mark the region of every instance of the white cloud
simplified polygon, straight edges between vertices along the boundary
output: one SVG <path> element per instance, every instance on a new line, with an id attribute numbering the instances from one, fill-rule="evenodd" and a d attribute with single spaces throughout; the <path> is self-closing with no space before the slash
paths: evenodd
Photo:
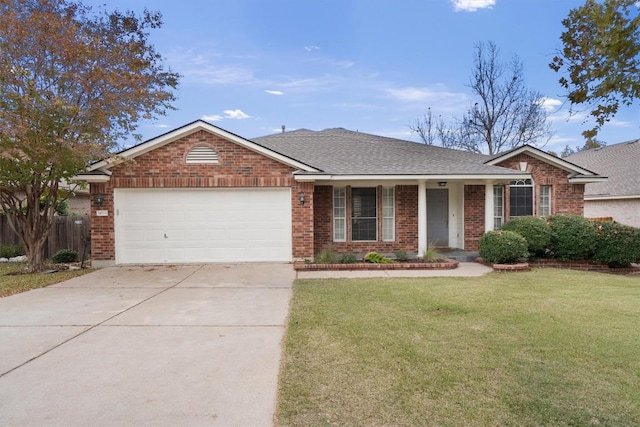
<path id="1" fill-rule="evenodd" d="M 237 120 L 251 118 L 251 116 L 245 113 L 241 110 L 239 109 L 235 109 L 237 110 L 226 110 L 223 112 L 225 116 L 225 118 L 230 119 L 239 119 Z"/>
<path id="2" fill-rule="evenodd" d="M 194 50 L 186 50 L 188 51 L 172 52 L 167 56 L 170 65 L 184 76 L 184 80 L 193 83 L 209 85 L 218 85 L 241 84 L 253 83 L 257 80 L 251 71 L 242 66 L 233 64 L 228 64 L 220 65 L 221 61 L 220 55 L 209 52 L 198 52 Z"/>
<path id="3" fill-rule="evenodd" d="M 283 95 L 283 93 L 282 91 L 272 90 L 265 90 L 266 93 L 273 95 Z"/>
<path id="4" fill-rule="evenodd" d="M 496 4 L 496 0 L 450 0 L 454 7 L 456 12 L 463 11 L 474 12 L 479 9 L 492 8 Z"/>
<path id="5" fill-rule="evenodd" d="M 405 87 L 407 88 L 388 89 L 385 91 L 393 97 L 401 101 L 408 102 L 427 102 L 440 101 L 444 99 L 447 99 L 455 101 L 463 101 L 467 99 L 466 95 L 462 93 L 455 93 L 444 90 L 436 90 L 428 88 Z"/>
<path id="6" fill-rule="evenodd" d="M 310 52 L 311 51 L 317 50 L 321 49 L 317 46 L 313 45 L 308 45 L 310 46 L 305 46 L 304 49 Z"/>
<path id="7" fill-rule="evenodd" d="M 547 111 L 548 112 L 554 112 L 558 110 L 563 104 L 563 102 L 557 99 L 550 98 L 546 97 L 544 97 L 539 100 L 539 102 L 543 109 Z"/>
<path id="8" fill-rule="evenodd" d="M 160 124 L 156 126 L 159 128 L 169 128 L 169 125 L 165 124 Z"/>
<path id="9" fill-rule="evenodd" d="M 220 115 L 203 115 L 201 118 L 202 120 L 207 121 L 220 121 L 224 118 Z"/>

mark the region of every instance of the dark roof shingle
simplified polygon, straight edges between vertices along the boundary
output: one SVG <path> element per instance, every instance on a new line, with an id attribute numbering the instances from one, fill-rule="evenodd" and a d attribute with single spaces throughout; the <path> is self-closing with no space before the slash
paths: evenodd
<path id="1" fill-rule="evenodd" d="M 422 144 L 414 142 L 385 137 L 338 128 L 314 131 L 304 129 L 266 136 L 252 139 L 255 143 L 319 169 L 327 174 L 348 175 L 496 175 L 519 173 L 511 169 L 483 164 L 489 158 L 483 155 Z"/>
<path id="2" fill-rule="evenodd" d="M 566 160 L 587 169 L 596 171 L 601 174 L 607 176 L 608 180 L 604 182 L 587 184 L 585 190 L 585 196 L 640 196 L 640 140 L 634 140 L 576 153 L 567 157 Z"/>

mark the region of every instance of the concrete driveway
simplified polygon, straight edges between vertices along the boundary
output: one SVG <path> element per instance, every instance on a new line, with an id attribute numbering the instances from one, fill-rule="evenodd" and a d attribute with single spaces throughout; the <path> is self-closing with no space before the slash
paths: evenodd
<path id="1" fill-rule="evenodd" d="M 107 268 L 56 285 L 0 299 L 0 426 L 112 426 L 116 425 L 191 426 L 272 426 L 282 341 L 295 272 L 290 264 L 238 264 L 234 265 L 133 266 Z"/>

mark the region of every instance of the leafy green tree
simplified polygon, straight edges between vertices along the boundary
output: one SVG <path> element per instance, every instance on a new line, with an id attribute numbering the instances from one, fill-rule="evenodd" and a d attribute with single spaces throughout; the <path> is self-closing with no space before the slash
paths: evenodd
<path id="1" fill-rule="evenodd" d="M 588 138 L 582 146 L 577 146 L 573 148 L 568 145 L 566 145 L 561 154 L 563 158 L 575 153 L 592 149 L 599 148 L 606 146 L 605 142 L 598 140 L 594 138 Z"/>
<path id="2" fill-rule="evenodd" d="M 594 138 L 602 126 L 616 115 L 621 104 L 629 107 L 640 94 L 640 18 L 638 11 L 637 0 L 606 0 L 602 1 L 586 0 L 584 5 L 571 10 L 562 23 L 565 29 L 561 36 L 563 48 L 549 65 L 553 70 L 564 74 L 559 80 L 561 86 L 567 90 L 573 113 L 576 106 L 584 106 L 595 122 L 595 126 L 582 132 L 586 139 Z"/>
<path id="3" fill-rule="evenodd" d="M 161 27 L 161 15 L 145 10 L 140 17 L 131 12 L 95 10 L 73 0 L 0 0 L 0 209 L 7 215 L 10 224 L 20 237 L 29 258 L 27 271 L 40 271 L 44 267 L 43 248 L 59 199 L 63 197 L 58 183 L 82 172 L 89 161 L 102 157 L 115 146 L 115 141 L 133 133 L 139 120 L 157 117 L 171 107 L 179 76 L 163 67 L 162 58 L 149 42 L 149 31 Z M 44 207 L 39 209 L 42 198 Z"/>
<path id="4" fill-rule="evenodd" d="M 502 63 L 499 58 L 499 48 L 492 42 L 475 44 L 474 65 L 468 86 L 478 101 L 467 109 L 461 118 L 454 118 L 453 123 L 447 125 L 441 118 L 435 119 L 429 109 L 423 120 L 419 120 L 411 127 L 425 143 L 432 144 L 437 139 L 442 146 L 478 153 L 494 154 L 527 144 L 536 145 L 544 145 L 552 135 L 550 124 L 547 120 L 549 115 L 542 105 L 542 94 L 527 87 L 525 82 L 523 64 L 516 55 L 509 63 Z"/>

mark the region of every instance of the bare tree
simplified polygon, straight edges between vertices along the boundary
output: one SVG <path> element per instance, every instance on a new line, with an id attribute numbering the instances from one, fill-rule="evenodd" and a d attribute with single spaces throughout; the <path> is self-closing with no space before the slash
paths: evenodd
<path id="1" fill-rule="evenodd" d="M 552 134 L 550 124 L 547 120 L 549 114 L 543 107 L 541 93 L 526 88 L 522 64 L 516 55 L 507 65 L 498 61 L 499 50 L 493 42 L 475 44 L 474 66 L 469 85 L 473 93 L 479 99 L 459 118 L 454 118 L 451 125 L 446 126 L 441 122 L 436 124 L 437 133 L 441 146 L 479 153 L 494 154 L 527 144 L 542 146 L 547 143 Z M 412 127 L 427 144 L 419 130 L 427 128 L 424 121 Z"/>

